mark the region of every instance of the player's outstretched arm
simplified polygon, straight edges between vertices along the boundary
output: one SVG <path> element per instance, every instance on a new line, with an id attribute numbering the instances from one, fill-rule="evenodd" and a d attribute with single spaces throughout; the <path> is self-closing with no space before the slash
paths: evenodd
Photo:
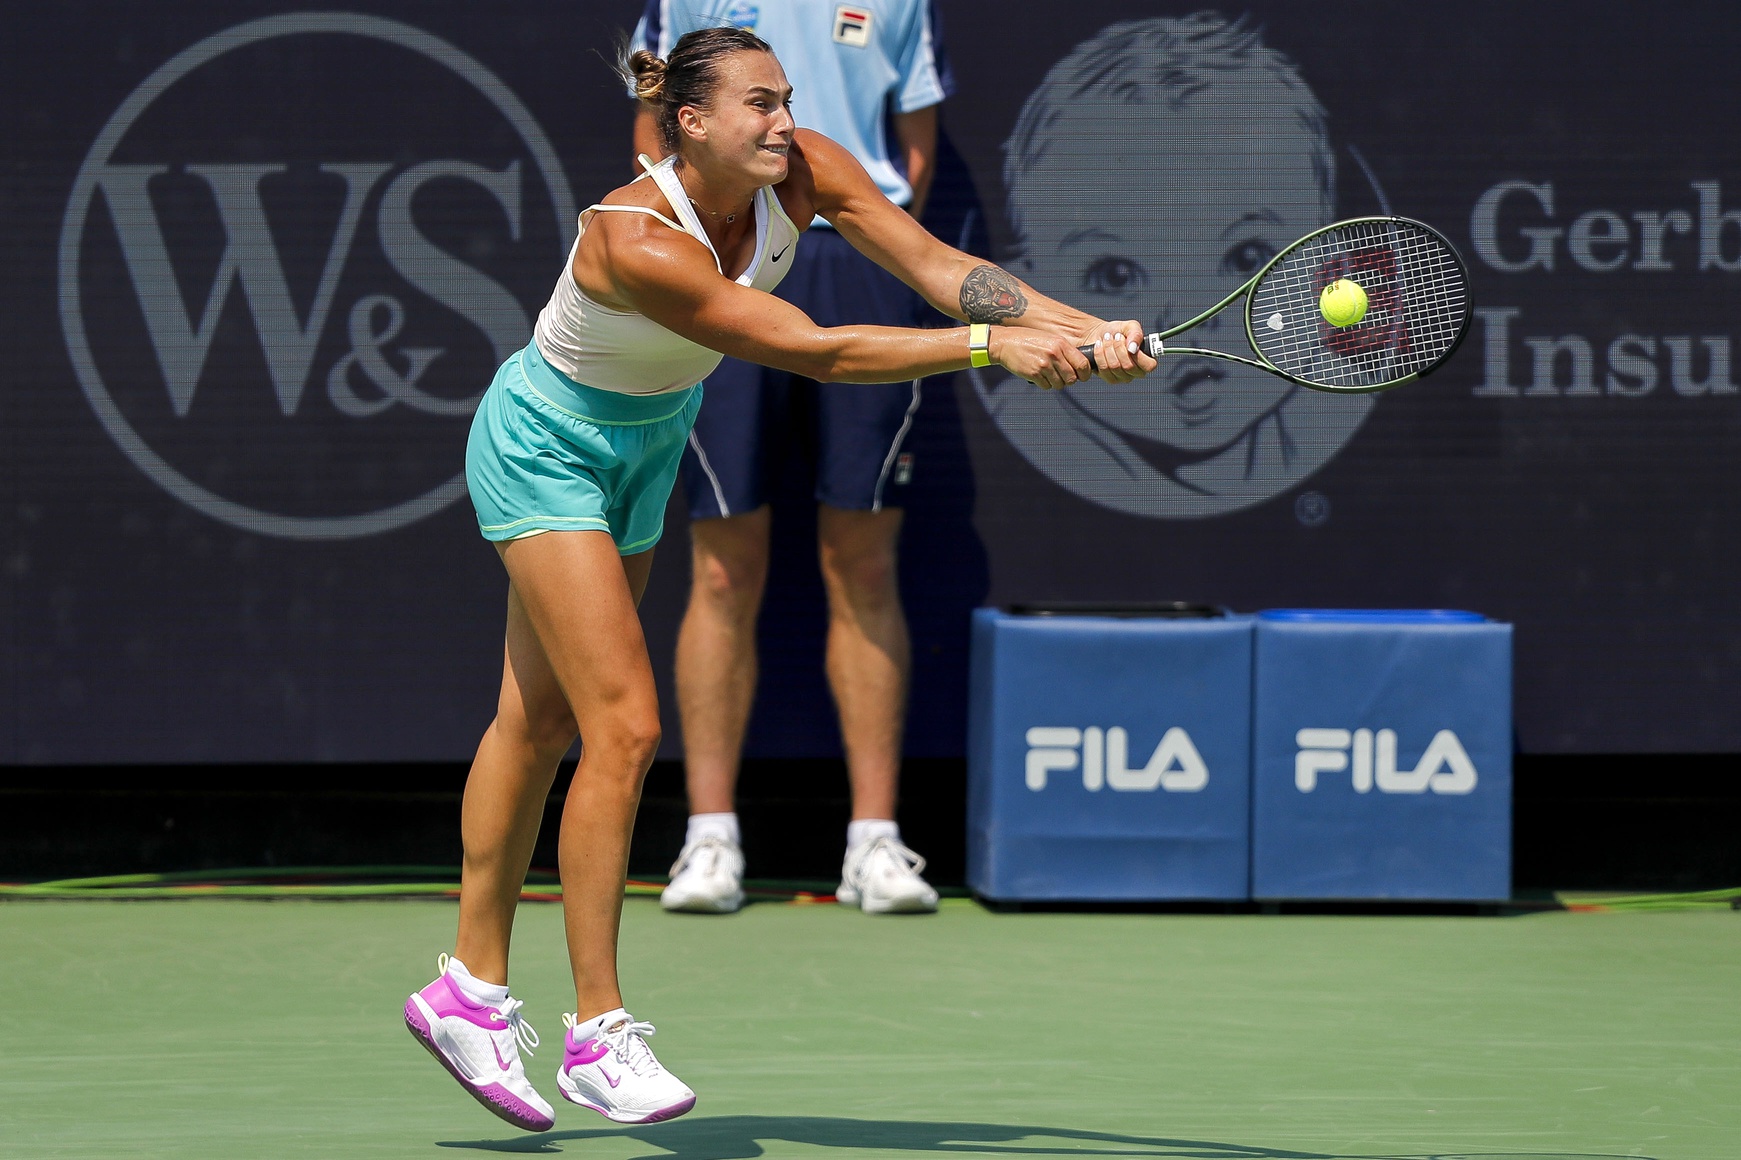
<path id="1" fill-rule="evenodd" d="M 800 128 L 796 135 L 789 181 L 812 191 L 813 209 L 832 224 L 853 246 L 909 285 L 940 311 L 963 321 L 1037 329 L 1069 338 L 1081 345 L 1097 344 L 1107 333 L 1124 334 L 1128 344 L 1140 341 L 1144 330 L 1136 321 L 1108 322 L 1046 296 L 1002 268 L 949 246 L 925 231 L 911 216 L 890 202 L 851 153 L 821 134 Z M 1127 381 L 1153 370 L 1154 360 L 1111 343 L 1106 361 L 1095 358 L 1110 381 Z"/>
<path id="2" fill-rule="evenodd" d="M 587 232 L 605 246 L 607 260 L 584 273 L 602 273 L 611 283 L 608 295 L 588 290 L 607 305 L 632 310 L 701 345 L 733 357 L 783 369 L 823 382 L 862 383 L 902 381 L 958 370 L 971 364 L 967 329 L 930 330 L 873 326 L 821 327 L 791 303 L 720 276 L 708 251 L 695 239 L 655 224 L 640 215 L 600 215 Z M 1037 329 L 993 327 L 988 351 L 990 358 L 1018 376 L 1048 387 L 1063 387 L 1090 377 L 1088 363 L 1071 338 Z"/>

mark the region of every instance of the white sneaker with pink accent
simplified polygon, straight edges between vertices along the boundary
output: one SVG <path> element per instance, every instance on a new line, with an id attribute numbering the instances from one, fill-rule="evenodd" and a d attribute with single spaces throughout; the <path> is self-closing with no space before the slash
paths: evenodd
<path id="1" fill-rule="evenodd" d="M 547 1131 L 554 1126 L 554 1110 L 533 1088 L 524 1072 L 520 1054 L 523 1047 L 529 1055 L 538 1043 L 538 1035 L 520 1016 L 521 1002 L 510 997 L 494 1005 L 471 1000 L 448 973 L 448 955 L 442 954 L 438 966 L 441 973 L 434 981 L 408 998 L 403 1012 L 410 1033 L 481 1103 L 504 1120 L 528 1131 Z"/>
<path id="2" fill-rule="evenodd" d="M 652 1024 L 635 1021 L 625 1010 L 620 1008 L 583 1023 L 571 1014 L 565 1014 L 564 1058 L 556 1079 L 563 1097 L 621 1124 L 647 1124 L 675 1118 L 692 1109 L 697 1101 L 695 1093 L 663 1067 L 644 1040 L 656 1032 Z"/>

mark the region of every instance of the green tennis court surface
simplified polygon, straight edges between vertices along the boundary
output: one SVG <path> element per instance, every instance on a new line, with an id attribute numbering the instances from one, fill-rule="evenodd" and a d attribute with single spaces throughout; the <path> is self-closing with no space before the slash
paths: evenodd
<path id="1" fill-rule="evenodd" d="M 831 906 L 759 905 L 728 919 L 664 916 L 650 899 L 628 900 L 623 955 L 630 1010 L 659 1026 L 655 1049 L 701 1096 L 696 1112 L 669 1124 L 625 1130 L 559 1100 L 555 1132 L 519 1134 L 468 1100 L 403 1030 L 399 1008 L 450 942 L 455 910 L 450 902 L 13 902 L 0 904 L 0 1157 L 462 1157 L 508 1152 L 619 1160 L 634 1158 L 1097 1156 L 1229 1159 L 1383 1157 L 1736 1159 L 1741 1150 L 1741 914 L 1544 914 L 1507 918 L 993 914 L 953 899 L 936 918 L 872 919 Z M 551 1097 L 567 988 L 557 906 L 526 904 L 520 914 L 513 985 L 545 1043 L 528 1070 Z"/>

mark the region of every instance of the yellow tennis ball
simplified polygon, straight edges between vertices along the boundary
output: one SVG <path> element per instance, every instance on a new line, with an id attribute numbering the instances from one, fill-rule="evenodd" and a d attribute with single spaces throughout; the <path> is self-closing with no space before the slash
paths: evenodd
<path id="1" fill-rule="evenodd" d="M 1352 326 L 1359 323 L 1365 316 L 1368 306 L 1368 299 L 1364 290 L 1356 283 L 1347 279 L 1340 279 L 1325 286 L 1320 296 L 1320 311 L 1326 321 L 1339 328 Z"/>

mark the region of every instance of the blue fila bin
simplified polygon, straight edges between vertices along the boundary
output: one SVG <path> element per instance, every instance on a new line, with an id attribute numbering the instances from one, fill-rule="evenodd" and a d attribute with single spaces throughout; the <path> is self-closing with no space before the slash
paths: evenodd
<path id="1" fill-rule="evenodd" d="M 1247 899 L 1249 895 L 1249 725 L 1252 627 L 1248 618 L 1170 619 L 1084 615 L 1020 615 L 981 608 L 973 619 L 969 752 L 968 883 L 979 896 L 1002 901 Z"/>
<path id="2" fill-rule="evenodd" d="M 1472 613 L 1441 611 L 1275 610 L 1256 618 L 1253 729 L 1252 894 L 1259 899 L 1367 899 L 1489 901 L 1509 898 L 1511 869 L 1512 627 Z"/>

